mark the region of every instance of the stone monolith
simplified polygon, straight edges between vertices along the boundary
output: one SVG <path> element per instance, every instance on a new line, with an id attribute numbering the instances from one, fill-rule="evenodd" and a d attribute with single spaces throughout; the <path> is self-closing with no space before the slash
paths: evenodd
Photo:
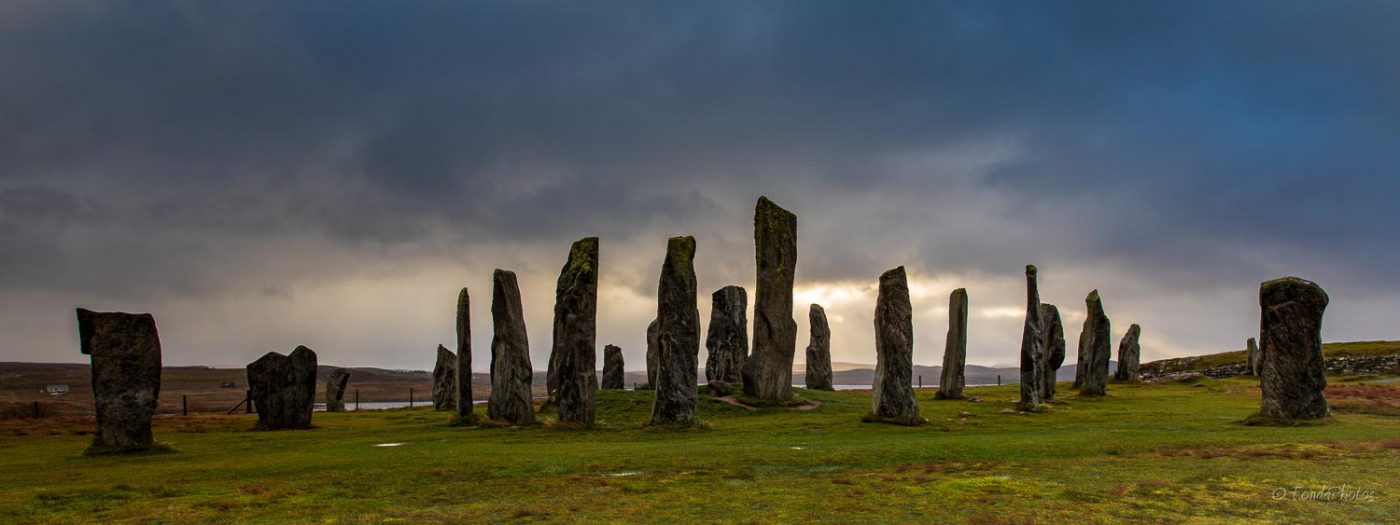
<path id="1" fill-rule="evenodd" d="M 1129 382 L 1141 379 L 1140 366 L 1140 334 L 1141 330 L 1139 324 L 1132 324 L 1127 332 L 1120 341 L 1118 356 L 1117 370 L 1115 374 L 1115 380 L 1122 382 Z"/>
<path id="2" fill-rule="evenodd" d="M 737 384 L 742 381 L 742 370 L 748 354 L 747 321 L 747 295 L 744 288 L 732 285 L 723 287 L 712 294 L 711 319 L 709 325 L 705 345 L 708 353 L 705 369 L 706 382 L 720 381 Z"/>
<path id="3" fill-rule="evenodd" d="M 1020 395 L 1019 408 L 1023 410 L 1034 410 L 1040 408 L 1044 377 L 1044 365 L 1045 357 L 1041 307 L 1038 294 L 1037 269 L 1034 265 L 1027 265 L 1025 271 L 1027 286 L 1027 302 L 1020 353 Z"/>
<path id="4" fill-rule="evenodd" d="M 793 318 L 793 289 L 797 259 L 797 220 L 794 214 L 780 207 L 765 197 L 760 197 L 756 206 L 754 219 L 757 277 L 754 317 L 753 343 L 742 373 L 743 392 L 765 402 L 785 401 L 791 398 L 791 379 L 796 343 L 796 324 Z"/>
<path id="5" fill-rule="evenodd" d="M 1056 391 L 1057 372 L 1062 366 L 1066 358 L 1066 343 L 1062 321 L 1058 309 L 1055 305 L 1047 303 L 1041 303 L 1041 311 L 1042 335 L 1044 343 L 1044 365 L 1042 369 L 1042 383 L 1041 392 L 1042 402 L 1047 402 L 1054 398 Z"/>
<path id="6" fill-rule="evenodd" d="M 1089 395 L 1098 396 L 1105 395 L 1109 371 L 1109 364 L 1112 353 L 1110 335 L 1110 322 L 1104 312 L 1103 305 L 1097 290 L 1093 290 L 1086 298 L 1087 314 L 1080 337 L 1079 346 L 1082 370 L 1076 373 L 1081 377 L 1079 387 L 1081 395 Z"/>
<path id="7" fill-rule="evenodd" d="M 613 345 L 606 345 L 604 348 L 604 366 L 602 384 L 602 389 L 621 390 L 625 389 L 624 370 L 624 360 L 621 348 Z"/>
<path id="8" fill-rule="evenodd" d="M 457 355 L 442 345 L 438 345 L 436 349 L 436 357 L 435 364 L 432 374 L 432 383 L 431 396 L 434 411 L 450 411 L 455 409 L 455 397 L 454 384 L 456 377 Z"/>
<path id="9" fill-rule="evenodd" d="M 804 381 L 807 388 L 822 390 L 834 390 L 832 382 L 832 369 L 830 349 L 830 340 L 831 334 L 824 310 L 819 304 L 810 304 L 809 311 L 810 339 L 806 351 L 806 365 Z"/>
<path id="10" fill-rule="evenodd" d="M 309 428 L 311 424 L 315 395 L 317 360 L 315 352 L 304 346 L 299 346 L 287 355 L 271 351 L 247 366 L 248 383 L 259 420 L 258 427 L 269 430 Z"/>
<path id="11" fill-rule="evenodd" d="M 659 345 L 658 364 L 651 421 L 651 425 L 689 425 L 695 423 L 698 394 L 698 355 L 700 343 L 700 324 L 696 280 L 693 264 L 696 246 L 692 236 L 670 238 L 658 286 L 657 337 Z"/>
<path id="12" fill-rule="evenodd" d="M 1323 314 L 1330 301 L 1328 295 L 1315 283 L 1295 277 L 1286 277 L 1262 283 L 1260 290 L 1261 322 L 1260 329 L 1260 384 L 1262 391 L 1260 411 L 1265 417 L 1288 419 L 1316 419 L 1330 416 L 1330 409 L 1324 394 L 1326 383 L 1324 372 L 1325 364 L 1321 336 Z"/>
<path id="13" fill-rule="evenodd" d="M 872 395 L 871 412 L 866 420 L 907 425 L 923 423 L 912 386 L 912 346 L 913 342 L 912 309 L 905 270 L 902 266 L 886 272 L 880 276 L 874 322 L 876 340 L 877 362 Z"/>
<path id="14" fill-rule="evenodd" d="M 328 374 L 326 382 L 326 393 L 325 404 L 327 412 L 345 412 L 346 409 L 344 400 L 344 396 L 350 375 L 348 369 L 337 367 L 328 367 Z"/>
<path id="15" fill-rule="evenodd" d="M 465 419 L 473 418 L 474 401 L 472 389 L 472 358 L 470 322 L 470 299 L 467 287 L 463 287 L 459 292 L 456 311 L 456 353 L 457 359 L 455 376 L 453 386 L 455 413 L 458 418 Z"/>
<path id="16" fill-rule="evenodd" d="M 949 300 L 949 324 L 945 342 L 945 348 L 938 392 L 935 397 L 941 399 L 964 399 L 965 369 L 967 342 L 968 298 L 966 289 L 960 288 L 951 292 Z"/>
<path id="17" fill-rule="evenodd" d="M 145 450 L 154 445 L 151 422 L 156 409 L 161 382 L 162 356 L 158 332 L 152 315 L 115 312 L 96 312 L 80 308 L 76 310 L 81 353 L 90 356 L 92 385 L 96 415 L 96 428 L 94 440 L 87 452 L 96 454 Z"/>
<path id="18" fill-rule="evenodd" d="M 1259 366 L 1261 361 L 1259 349 L 1256 342 L 1256 338 L 1247 338 L 1246 358 L 1247 356 L 1245 375 L 1259 376 Z"/>
<path id="19" fill-rule="evenodd" d="M 491 347 L 491 382 L 492 386 L 487 409 L 487 418 L 509 422 L 516 425 L 536 423 L 531 394 L 532 368 L 529 353 L 529 345 L 518 283 L 514 272 L 498 269 L 493 272 L 493 294 L 491 307 L 494 330 Z"/>
<path id="20" fill-rule="evenodd" d="M 555 382 L 552 398 L 557 406 L 559 423 L 593 424 L 595 411 L 595 393 L 598 387 L 596 360 L 596 332 L 599 243 L 597 237 L 587 237 L 574 243 L 557 282 L 552 353 L 555 373 L 552 377 Z"/>

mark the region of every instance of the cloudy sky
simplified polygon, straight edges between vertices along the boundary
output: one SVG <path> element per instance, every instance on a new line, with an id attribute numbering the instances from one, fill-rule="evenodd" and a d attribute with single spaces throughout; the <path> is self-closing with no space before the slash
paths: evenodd
<path id="1" fill-rule="evenodd" d="M 695 235 L 702 319 L 709 319 L 709 293 L 727 284 L 754 285 L 752 216 L 755 199 L 765 194 L 799 216 L 798 361 L 807 339 L 806 303 L 823 303 L 831 319 L 834 361 L 873 363 L 874 290 L 879 273 L 904 264 L 912 280 L 916 363 L 940 363 L 950 291 L 967 287 L 972 308 L 969 364 L 1015 364 L 1024 311 L 1024 264 L 1040 266 L 1042 300 L 1060 305 L 1073 349 L 1090 289 L 1100 289 L 1116 340 L 1132 322 L 1143 325 L 1143 359 L 1238 349 L 1258 328 L 1257 284 L 1287 274 L 1315 280 L 1332 296 L 1323 334 L 1326 341 L 1400 339 L 1400 60 L 1400 2 L 880 2 L 706 2 L 672 8 L 652 2 L 88 2 L 16 0 L 0 6 L 0 361 L 80 362 L 73 308 L 151 312 L 157 317 L 167 364 L 241 365 L 268 351 L 310 345 L 329 364 L 425 369 L 438 342 L 452 344 L 457 289 L 471 289 L 475 369 L 488 366 L 490 270 L 513 269 L 520 277 L 535 366 L 542 369 L 549 349 L 554 283 L 573 239 L 601 236 L 599 344 L 620 344 L 632 369 L 640 369 L 667 237 Z"/>

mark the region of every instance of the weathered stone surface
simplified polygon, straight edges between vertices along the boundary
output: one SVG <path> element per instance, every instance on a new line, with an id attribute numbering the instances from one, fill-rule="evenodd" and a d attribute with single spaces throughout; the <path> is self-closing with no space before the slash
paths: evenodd
<path id="1" fill-rule="evenodd" d="M 1139 324 L 1132 324 L 1120 342 L 1118 354 L 1118 367 L 1114 378 L 1121 382 L 1136 381 L 1141 379 L 1140 366 L 1140 334 L 1141 330 Z"/>
<path id="2" fill-rule="evenodd" d="M 596 328 L 599 244 L 597 237 L 588 237 L 575 242 L 571 248 L 569 257 L 561 271 L 556 290 L 552 355 L 555 374 L 551 376 L 555 382 L 552 398 L 558 407 L 558 420 L 562 423 L 593 424 L 595 411 L 595 394 L 598 387 L 596 361 Z"/>
<path id="3" fill-rule="evenodd" d="M 716 397 L 722 397 L 732 395 L 734 392 L 733 385 L 727 382 L 717 380 L 708 382 L 707 387 L 711 396 Z"/>
<path id="4" fill-rule="evenodd" d="M 96 428 L 95 437 L 89 451 L 95 453 L 131 451 L 144 449 L 154 445 L 151 423 L 157 404 L 160 387 L 162 359 L 158 332 L 152 315 L 114 312 L 96 312 L 80 308 L 76 310 L 81 353 L 91 356 L 91 374 L 96 413 Z"/>
<path id="5" fill-rule="evenodd" d="M 271 351 L 247 366 L 248 383 L 259 420 L 258 426 L 268 430 L 310 428 L 314 406 L 317 359 L 315 352 L 304 346 L 299 346 L 288 355 Z"/>
<path id="6" fill-rule="evenodd" d="M 830 350 L 830 330 L 824 310 L 819 304 L 810 304 L 809 311 L 810 339 L 806 351 L 805 386 L 810 389 L 834 390 L 832 383 L 832 370 Z"/>
<path id="7" fill-rule="evenodd" d="M 1247 347 L 1246 352 L 1247 358 L 1246 362 L 1245 375 L 1259 376 L 1260 353 L 1256 343 L 1256 339 L 1251 337 L 1247 339 Z"/>
<path id="8" fill-rule="evenodd" d="M 1042 369 L 1041 391 L 1042 403 L 1053 399 L 1056 392 L 1056 371 L 1061 368 L 1066 357 L 1066 343 L 1062 321 L 1057 307 L 1053 304 L 1041 303 L 1041 316 L 1042 336 L 1044 343 L 1044 363 Z"/>
<path id="9" fill-rule="evenodd" d="M 455 379 L 453 384 L 455 412 L 459 418 L 471 418 L 473 411 L 471 338 L 470 323 L 470 300 L 468 289 L 464 287 L 460 290 L 457 303 L 456 316 L 456 354 L 457 358 Z"/>
<path id="10" fill-rule="evenodd" d="M 793 288 L 797 258 L 797 220 L 795 215 L 763 197 L 757 202 L 754 219 L 757 271 L 757 280 L 752 351 L 744 366 L 742 384 L 745 393 L 765 401 L 784 401 L 791 398 L 791 377 L 796 344 L 796 324 L 793 318 Z"/>
<path id="11" fill-rule="evenodd" d="M 456 395 L 453 388 L 456 377 L 457 355 L 443 346 L 437 345 L 435 365 L 432 374 L 433 380 L 431 393 L 433 406 L 435 411 L 446 411 L 455 410 Z"/>
<path id="12" fill-rule="evenodd" d="M 347 369 L 336 367 L 330 367 L 328 371 L 328 377 L 326 381 L 326 396 L 325 403 L 327 412 L 345 412 L 344 396 L 350 375 Z"/>
<path id="13" fill-rule="evenodd" d="M 651 425 L 689 425 L 695 423 L 698 394 L 698 357 L 700 342 L 700 321 L 697 303 L 697 287 L 693 264 L 696 245 L 693 237 L 686 236 L 669 239 L 658 287 L 657 335 L 659 346 L 658 365 L 651 421 Z"/>
<path id="14" fill-rule="evenodd" d="M 902 266 L 886 272 L 880 276 L 874 323 L 876 339 L 877 361 L 872 397 L 871 413 L 866 420 L 909 425 L 923 423 L 912 387 L 912 309 L 905 270 Z"/>
<path id="15" fill-rule="evenodd" d="M 624 370 L 624 360 L 621 348 L 613 345 L 606 345 L 604 349 L 604 366 L 602 388 L 606 389 L 621 390 L 625 389 Z"/>
<path id="16" fill-rule="evenodd" d="M 965 369 L 967 341 L 968 299 L 966 289 L 960 288 L 951 292 L 949 300 L 949 326 L 946 337 L 939 388 L 936 397 L 942 399 L 964 399 Z"/>
<path id="17" fill-rule="evenodd" d="M 656 383 L 656 375 L 659 364 L 659 350 L 660 346 L 657 331 L 659 326 L 658 320 L 654 319 L 648 326 L 646 332 L 646 341 L 647 345 L 646 352 L 647 378 L 647 384 L 639 386 L 639 389 L 654 390 Z"/>
<path id="18" fill-rule="evenodd" d="M 492 388 L 487 409 L 488 418 L 516 424 L 532 424 L 536 422 L 531 396 L 532 368 L 529 353 L 529 345 L 518 283 L 514 272 L 498 269 L 493 272 L 493 294 L 491 306 L 494 330 L 491 348 L 492 361 L 490 366 Z"/>
<path id="19" fill-rule="evenodd" d="M 1079 342 L 1080 359 L 1082 363 L 1076 375 L 1080 377 L 1079 386 L 1081 395 L 1105 395 L 1111 355 L 1110 322 L 1105 313 L 1097 290 L 1093 290 L 1086 298 L 1087 316 L 1083 326 Z"/>
<path id="20" fill-rule="evenodd" d="M 1032 265 L 1027 265 L 1025 271 L 1027 283 L 1027 299 L 1026 316 L 1024 321 L 1020 355 L 1020 409 L 1025 410 L 1032 410 L 1042 405 L 1041 392 L 1043 388 L 1045 354 L 1041 310 L 1038 293 L 1037 268 Z"/>
<path id="21" fill-rule="evenodd" d="M 1261 322 L 1260 333 L 1260 348 L 1262 359 L 1260 370 L 1260 383 L 1262 391 L 1261 414 L 1268 417 L 1291 419 L 1312 419 L 1330 416 L 1330 408 L 1323 394 L 1326 385 L 1321 337 L 1322 318 L 1329 301 L 1328 295 L 1315 283 L 1295 277 L 1286 277 L 1262 283 L 1260 290 Z"/>
<path id="22" fill-rule="evenodd" d="M 705 345 L 708 353 L 705 371 L 707 382 L 722 381 L 729 383 L 737 383 L 742 381 L 742 370 L 748 355 L 747 318 L 747 295 L 744 288 L 732 285 L 723 287 L 712 294 L 711 318 Z"/>

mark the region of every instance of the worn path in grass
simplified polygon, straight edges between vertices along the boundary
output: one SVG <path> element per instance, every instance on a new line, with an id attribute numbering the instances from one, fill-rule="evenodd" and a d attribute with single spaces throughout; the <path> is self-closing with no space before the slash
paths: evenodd
<path id="1" fill-rule="evenodd" d="M 83 457 L 91 422 L 0 423 L 0 522 L 37 523 L 115 522 L 317 523 L 580 521 L 611 522 L 711 522 L 860 521 L 982 523 L 1061 523 L 1400 522 L 1400 419 L 1386 410 L 1367 411 L 1368 399 L 1400 399 L 1400 385 L 1373 382 L 1361 399 L 1326 425 L 1283 428 L 1246 426 L 1238 423 L 1258 407 L 1257 384 L 1242 378 L 1187 385 L 1111 385 L 1107 399 L 1080 399 L 1068 394 L 1045 414 L 1000 414 L 1015 403 L 1015 385 L 968 389 L 984 402 L 934 401 L 931 390 L 919 390 L 921 410 L 932 424 L 913 428 L 859 422 L 869 405 L 868 392 L 797 392 L 822 404 L 811 412 L 771 408 L 753 411 L 701 396 L 701 412 L 706 428 L 680 431 L 641 428 L 649 415 L 649 392 L 600 392 L 597 428 L 452 428 L 447 415 L 421 409 L 316 415 L 317 430 L 252 432 L 253 418 L 244 415 L 161 418 L 156 435 L 179 453 L 130 457 Z"/>

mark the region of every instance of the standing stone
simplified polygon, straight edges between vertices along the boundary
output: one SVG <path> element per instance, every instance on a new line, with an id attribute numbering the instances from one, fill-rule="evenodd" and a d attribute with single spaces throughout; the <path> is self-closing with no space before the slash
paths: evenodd
<path id="1" fill-rule="evenodd" d="M 707 382 L 721 381 L 728 383 L 738 383 L 742 381 L 742 370 L 748 354 L 747 319 L 747 295 L 744 288 L 732 285 L 723 287 L 712 294 L 712 303 L 711 316 L 705 345 L 708 353 L 705 371 Z"/>
<path id="2" fill-rule="evenodd" d="M 669 238 L 666 258 L 663 265 L 659 282 L 658 295 L 657 333 L 659 346 L 658 366 L 651 421 L 651 425 L 689 425 L 695 423 L 698 394 L 698 355 L 700 343 L 700 324 L 696 280 L 693 264 L 696 245 L 693 236 Z"/>
<path id="3" fill-rule="evenodd" d="M 501 420 L 517 425 L 536 423 L 531 394 L 532 369 L 529 353 L 529 347 L 518 283 L 514 272 L 498 269 L 493 272 L 493 294 L 491 307 L 494 331 L 491 348 L 491 378 L 492 388 L 487 409 L 488 419 Z"/>
<path id="4" fill-rule="evenodd" d="M 656 384 L 656 375 L 659 364 L 659 357 L 658 320 L 654 319 L 648 326 L 646 332 L 646 341 L 647 345 L 646 354 L 647 376 L 647 383 L 639 388 L 643 389 L 654 389 Z"/>
<path id="5" fill-rule="evenodd" d="M 310 428 L 314 405 L 317 363 L 317 357 L 314 351 L 304 346 L 299 346 L 288 355 L 271 351 L 247 366 L 248 383 L 259 420 L 257 427 L 270 430 Z"/>
<path id="6" fill-rule="evenodd" d="M 1136 381 L 1140 379 L 1140 347 L 1139 340 L 1141 330 L 1139 324 L 1132 324 L 1120 342 L 1118 354 L 1118 366 L 1115 375 L 1116 380 L 1122 382 Z"/>
<path id="7" fill-rule="evenodd" d="M 625 390 L 624 371 L 624 360 L 621 348 L 613 345 L 606 345 L 604 349 L 604 365 L 602 389 L 621 390 Z"/>
<path id="8" fill-rule="evenodd" d="M 797 221 L 795 215 L 773 203 L 765 197 L 760 197 L 754 213 L 757 277 L 752 353 L 745 363 L 742 376 L 744 393 L 766 402 L 785 401 L 791 398 L 791 378 L 796 342 L 796 324 L 792 317 L 794 275 L 797 258 Z"/>
<path id="9" fill-rule="evenodd" d="M 1041 393 L 1044 381 L 1043 369 L 1045 357 L 1041 309 L 1038 292 L 1037 269 L 1034 265 L 1027 265 L 1025 270 L 1027 283 L 1027 305 L 1020 356 L 1020 408 L 1024 410 L 1036 410 L 1041 404 Z"/>
<path id="10" fill-rule="evenodd" d="M 1246 375 L 1259 376 L 1260 361 L 1261 362 L 1259 349 L 1256 343 L 1256 339 L 1251 337 L 1247 339 L 1247 351 Z"/>
<path id="11" fill-rule="evenodd" d="M 824 310 L 819 304 L 811 304 L 809 308 L 810 340 L 806 350 L 806 363 L 805 384 L 808 389 L 834 390 L 832 383 L 832 370 L 830 350 L 830 330 Z"/>
<path id="12" fill-rule="evenodd" d="M 325 403 L 327 412 L 345 412 L 344 396 L 350 375 L 349 371 L 343 368 L 335 367 L 329 367 L 328 376 L 326 383 L 326 396 Z"/>
<path id="13" fill-rule="evenodd" d="M 596 323 L 599 251 L 598 237 L 587 237 L 574 243 L 557 283 L 554 316 L 553 348 L 552 352 L 555 374 L 551 377 L 556 382 L 552 397 L 558 406 L 558 422 L 593 425 L 595 412 L 595 393 L 598 387 L 596 361 Z"/>
<path id="14" fill-rule="evenodd" d="M 1313 419 L 1331 416 L 1329 406 L 1324 396 L 1326 381 L 1324 375 L 1325 364 L 1321 340 L 1321 325 L 1324 311 L 1329 302 L 1329 296 L 1315 283 L 1295 277 L 1286 277 L 1262 283 L 1260 290 L 1261 319 L 1260 336 L 1261 363 L 1260 370 L 1262 396 L 1260 411 L 1266 417 L 1289 419 Z"/>
<path id="15" fill-rule="evenodd" d="M 154 445 L 151 421 L 157 407 L 162 365 L 159 337 L 153 316 L 149 314 L 134 314 L 115 312 L 96 312 L 79 308 L 76 312 L 79 331 L 80 353 L 91 356 L 91 375 L 97 422 L 95 438 L 87 453 L 104 453 L 142 450 Z"/>
<path id="16" fill-rule="evenodd" d="M 913 425 L 926 422 L 920 415 L 912 384 L 912 309 L 905 271 L 903 266 L 885 272 L 880 277 L 874 323 L 876 339 L 877 361 L 872 398 L 871 413 L 865 420 L 908 425 Z"/>
<path id="17" fill-rule="evenodd" d="M 1091 395 L 1098 396 L 1105 395 L 1111 355 L 1110 322 L 1105 313 L 1097 290 L 1093 290 L 1086 298 L 1087 314 L 1080 337 L 1079 346 L 1082 374 L 1079 386 L 1081 395 Z"/>
<path id="18" fill-rule="evenodd" d="M 1042 386 L 1041 391 L 1042 403 L 1053 399 L 1056 391 L 1057 371 L 1061 368 L 1066 357 L 1066 343 L 1062 321 L 1057 307 L 1053 304 L 1041 303 L 1041 321 L 1045 360 L 1042 369 Z"/>
<path id="19" fill-rule="evenodd" d="M 457 356 L 456 370 L 454 386 L 454 403 L 457 417 L 463 419 L 471 419 L 473 414 L 472 370 L 470 319 L 470 301 L 468 289 L 464 287 L 459 292 L 456 314 Z"/>
<path id="20" fill-rule="evenodd" d="M 433 379 L 432 388 L 432 402 L 435 411 L 446 411 L 455 410 L 455 392 L 453 387 L 456 377 L 457 355 L 441 345 L 437 345 L 436 360 L 432 375 Z"/>
<path id="21" fill-rule="evenodd" d="M 939 399 L 964 399 L 965 368 L 967 341 L 968 297 L 965 289 L 959 288 L 950 293 L 949 306 L 949 325 L 945 341 L 945 348 L 938 392 L 935 397 Z"/>

